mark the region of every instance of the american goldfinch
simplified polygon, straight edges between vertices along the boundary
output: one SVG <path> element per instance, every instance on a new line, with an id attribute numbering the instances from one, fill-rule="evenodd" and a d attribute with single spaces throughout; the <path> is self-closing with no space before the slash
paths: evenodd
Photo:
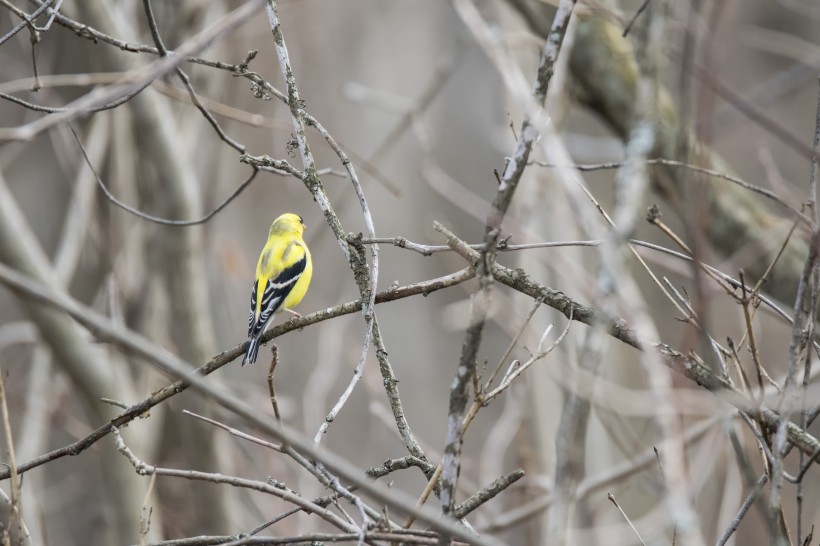
<path id="1" fill-rule="evenodd" d="M 312 262 L 310 253 L 302 237 L 305 229 L 302 218 L 295 214 L 287 213 L 278 217 L 271 226 L 267 241 L 260 255 L 256 270 L 256 278 L 252 288 L 248 335 L 249 343 L 242 365 L 256 362 L 261 335 L 273 321 L 274 316 L 283 310 L 289 310 L 300 302 L 307 291 L 312 275 Z"/>

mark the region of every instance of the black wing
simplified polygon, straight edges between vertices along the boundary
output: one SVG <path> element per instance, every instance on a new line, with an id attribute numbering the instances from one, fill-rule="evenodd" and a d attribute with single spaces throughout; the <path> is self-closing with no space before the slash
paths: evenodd
<path id="1" fill-rule="evenodd" d="M 249 337 L 254 337 L 261 334 L 269 320 L 282 304 L 305 269 L 308 260 L 304 256 L 302 259 L 288 267 L 275 278 L 269 280 L 262 295 L 260 316 L 254 321 L 255 315 L 257 292 L 257 283 L 254 284 L 251 301 L 252 305 L 249 320 Z"/>
<path id="2" fill-rule="evenodd" d="M 248 334 L 249 338 L 253 332 L 255 321 L 255 314 L 257 298 L 256 294 L 257 290 L 257 284 L 258 284 L 255 280 L 252 287 L 250 311 L 249 315 Z"/>

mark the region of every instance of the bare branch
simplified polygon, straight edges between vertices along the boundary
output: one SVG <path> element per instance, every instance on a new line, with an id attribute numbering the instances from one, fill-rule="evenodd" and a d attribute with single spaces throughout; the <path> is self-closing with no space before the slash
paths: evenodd
<path id="1" fill-rule="evenodd" d="M 156 79 L 175 69 L 180 63 L 185 62 L 186 56 L 204 49 L 223 34 L 232 30 L 249 18 L 254 14 L 259 0 L 254 0 L 244 4 L 228 15 L 206 28 L 182 45 L 177 51 L 177 55 L 170 55 L 146 66 L 133 71 L 124 77 L 120 83 L 96 90 L 72 102 L 66 109 L 22 126 L 9 129 L 0 129 L 0 140 L 30 140 L 41 132 L 62 122 L 70 121 L 99 107 L 109 105 L 114 101 L 132 97 Z"/>
<path id="2" fill-rule="evenodd" d="M 465 335 L 455 379 L 451 387 L 444 455 L 443 461 L 441 501 L 442 513 L 447 516 L 454 510 L 456 485 L 460 468 L 460 458 L 463 439 L 462 424 L 469 397 L 468 389 L 474 379 L 476 371 L 476 362 L 491 296 L 491 287 L 494 281 L 492 273 L 495 262 L 502 222 L 526 167 L 534 144 L 540 136 L 538 128 L 543 114 L 543 106 L 556 61 L 575 5 L 575 0 L 562 0 L 555 15 L 550 32 L 542 49 L 532 93 L 538 111 L 524 118 L 512 156 L 507 162 L 486 222 L 482 248 L 476 267 L 479 289 L 472 295 L 469 325 Z M 487 46 L 487 27 L 476 7 L 468 1 L 456 1 L 455 6 L 457 11 L 484 48 L 486 53 L 493 55 L 493 48 Z"/>
<path id="3" fill-rule="evenodd" d="M 71 131 L 89 168 L 92 172 L 100 189 L 111 203 L 135 216 L 157 224 L 181 227 L 192 226 L 206 223 L 220 212 L 246 189 L 255 179 L 260 170 L 252 164 L 252 173 L 226 198 L 220 204 L 203 216 L 194 220 L 175 220 L 167 219 L 148 214 L 128 205 L 114 196 L 97 173 L 82 142 L 72 124 L 68 123 Z"/>
<path id="4" fill-rule="evenodd" d="M 453 516 L 457 519 L 462 519 L 502 492 L 525 475 L 524 471 L 520 468 L 512 472 L 499 478 L 455 507 L 453 511 Z"/>
<path id="5" fill-rule="evenodd" d="M 345 521 L 333 513 L 297 495 L 285 488 L 275 486 L 263 482 L 225 475 L 188 470 L 182 470 L 152 466 L 138 459 L 125 443 L 117 427 L 112 427 L 112 431 L 117 448 L 128 460 L 134 467 L 137 473 L 142 476 L 152 476 L 156 475 L 182 478 L 191 480 L 206 481 L 218 484 L 224 484 L 254 490 L 278 497 L 297 506 L 308 513 L 317 515 L 332 525 L 343 531 L 352 532 L 359 532 Z"/>
<path id="6" fill-rule="evenodd" d="M 22 275 L 0 263 L 0 280 L 7 284 L 25 292 L 28 296 L 65 310 L 100 338 L 119 345 L 128 350 L 159 364 L 169 357 L 168 353 L 145 338 L 134 338 L 134 334 L 117 326 L 112 326 L 109 320 L 98 315 L 92 310 L 61 296 L 51 294 Z M 157 391 L 147 398 L 131 406 L 129 410 L 77 441 L 19 465 L 16 470 L 21 473 L 59 458 L 81 453 L 109 433 L 111 425 L 120 427 L 144 414 L 153 407 L 189 388 L 192 384 L 187 380 L 180 380 Z M 426 294 L 461 283 L 473 277 L 472 267 L 454 274 L 413 285 L 388 290 L 377 295 L 376 303 L 382 303 L 416 295 Z M 354 313 L 362 309 L 361 301 L 354 301 L 280 324 L 268 330 L 263 336 L 263 343 L 289 332 L 336 317 Z M 244 342 L 234 348 L 224 351 L 194 372 L 197 376 L 206 376 L 244 354 L 248 342 Z M 8 469 L 0 469 L 0 480 L 8 479 L 10 474 Z"/>

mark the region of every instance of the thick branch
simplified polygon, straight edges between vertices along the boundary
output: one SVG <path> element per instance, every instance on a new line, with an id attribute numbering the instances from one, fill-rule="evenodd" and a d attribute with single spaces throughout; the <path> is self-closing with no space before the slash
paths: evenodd
<path id="1" fill-rule="evenodd" d="M 160 362 L 167 354 L 163 349 L 144 339 L 135 341 L 126 330 L 112 329 L 109 321 L 92 310 L 59 294 L 52 294 L 42 285 L 32 281 L 24 275 L 0 264 L 0 280 L 19 292 L 21 296 L 42 302 L 65 311 L 99 338 L 122 347 L 126 350 L 142 356 L 152 362 Z M 120 428 L 157 405 L 189 388 L 191 382 L 181 379 L 155 392 L 147 398 L 129 407 L 126 411 L 78 441 L 21 464 L 16 468 L 19 474 L 62 457 L 77 455 L 111 432 L 111 425 Z M 387 290 L 376 295 L 376 304 L 384 303 L 416 295 L 426 295 L 435 291 L 455 285 L 470 279 L 475 275 L 471 267 L 453 274 L 412 285 Z M 264 343 L 286 333 L 337 317 L 358 312 L 362 309 L 361 301 L 357 300 L 295 319 L 269 329 L 262 337 Z M 192 372 L 198 376 L 206 376 L 244 354 L 247 347 L 247 341 L 224 351 L 199 368 Z M 0 480 L 9 479 L 9 469 L 0 469 Z"/>
<path id="2" fill-rule="evenodd" d="M 533 298 L 538 299 L 572 319 L 589 325 L 604 324 L 609 335 L 639 350 L 643 347 L 651 347 L 660 352 L 664 364 L 703 387 L 713 392 L 732 405 L 743 411 L 751 414 L 758 413 L 769 427 L 777 428 L 781 416 L 775 411 L 764 407 L 759 409 L 755 402 L 750 401 L 739 393 L 725 380 L 713 374 L 712 370 L 695 354 L 684 355 L 664 343 L 639 340 L 635 331 L 621 317 L 606 321 L 595 309 L 575 301 L 561 292 L 542 285 L 532 279 L 522 270 L 512 270 L 496 263 L 492 273 L 498 281 Z M 789 441 L 795 444 L 799 450 L 808 455 L 813 455 L 816 450 L 820 448 L 820 441 L 788 420 L 786 429 Z M 436 229 L 443 234 L 451 247 L 471 263 L 478 262 L 478 253 L 467 244 L 459 239 L 450 231 L 436 222 Z"/>

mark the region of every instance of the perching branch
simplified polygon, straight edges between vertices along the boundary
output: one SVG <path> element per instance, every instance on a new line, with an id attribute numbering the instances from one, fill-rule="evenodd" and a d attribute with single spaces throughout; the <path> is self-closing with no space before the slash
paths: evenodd
<path id="1" fill-rule="evenodd" d="M 167 352 L 141 336 L 135 340 L 133 333 L 111 325 L 110 321 L 98 315 L 95 311 L 61 295 L 51 293 L 44 287 L 0 263 L 0 281 L 22 292 L 27 297 L 64 310 L 100 339 L 119 346 L 128 352 L 140 355 L 150 361 L 161 365 L 169 356 Z M 110 425 L 121 427 L 142 415 L 155 406 L 184 391 L 191 386 L 189 381 L 179 380 L 155 392 L 147 398 L 130 406 L 128 410 L 80 440 L 31 460 L 22 463 L 16 468 L 20 474 L 59 458 L 71 455 L 77 455 L 110 433 Z M 393 301 L 417 295 L 424 295 L 465 282 L 475 276 L 471 267 L 453 274 L 408 286 L 391 289 L 377 294 L 376 304 Z M 330 319 L 360 311 L 362 307 L 361 301 L 354 301 L 285 322 L 269 329 L 262 337 L 263 343 L 292 331 L 298 330 Z M 225 350 L 191 373 L 201 377 L 210 374 L 244 354 L 247 347 L 247 341 L 229 349 Z M 0 480 L 9 479 L 9 470 L 0 468 Z"/>

